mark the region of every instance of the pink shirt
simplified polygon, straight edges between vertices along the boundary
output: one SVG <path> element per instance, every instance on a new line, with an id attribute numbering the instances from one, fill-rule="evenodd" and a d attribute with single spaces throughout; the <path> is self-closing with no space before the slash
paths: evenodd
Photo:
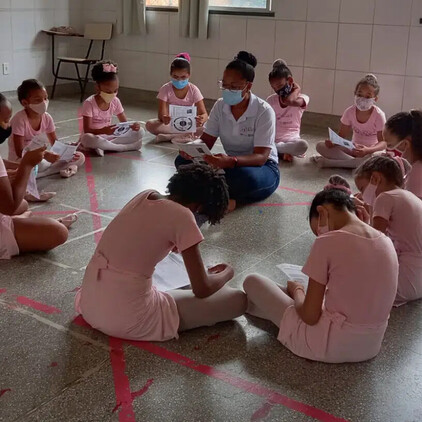
<path id="1" fill-rule="evenodd" d="M 5 166 L 5 165 L 1 156 L 0 157 L 0 177 L 7 177 L 7 172 Z"/>
<path id="2" fill-rule="evenodd" d="M 303 268 L 303 272 L 318 283 L 326 285 L 324 308 L 332 314 L 339 313 L 344 315 L 349 323 L 363 325 L 377 325 L 387 321 L 396 295 L 398 272 L 398 262 L 394 247 L 390 239 L 380 232 L 376 238 L 367 238 L 342 230 L 338 230 L 319 236 L 315 241 L 307 261 Z"/>
<path id="3" fill-rule="evenodd" d="M 11 122 L 12 130 L 12 134 L 24 137 L 24 147 L 28 145 L 31 141 L 34 136 L 41 134 L 47 134 L 51 133 L 55 131 L 55 127 L 53 119 L 49 113 L 45 113 L 42 115 L 41 122 L 40 126 L 38 130 L 33 129 L 30 123 L 27 115 L 25 110 L 21 110 L 12 118 Z M 8 141 L 9 151 L 9 161 L 15 161 L 19 159 L 16 153 L 12 135 Z"/>
<path id="4" fill-rule="evenodd" d="M 352 140 L 354 144 L 367 146 L 369 147 L 378 144 L 377 133 L 383 130 L 386 120 L 385 114 L 378 106 L 374 106 L 370 117 L 366 123 L 359 123 L 356 116 L 357 109 L 355 105 L 353 105 L 345 110 L 341 119 L 341 123 L 348 126 L 351 126 L 353 131 L 353 136 Z"/>
<path id="5" fill-rule="evenodd" d="M 152 284 L 152 277 L 156 264 L 166 257 L 175 246 L 180 253 L 202 241 L 203 237 L 190 210 L 182 205 L 166 199 L 152 200 L 148 198 L 153 191 L 145 191 L 138 195 L 128 203 L 109 225 L 102 236 L 96 251 L 87 268 L 80 295 L 76 298 L 76 306 L 88 323 L 106 334 L 129 339 L 159 341 L 167 340 L 178 336 L 179 317 L 174 299 L 166 293 L 157 291 Z"/>
<path id="6" fill-rule="evenodd" d="M 120 100 L 117 97 L 112 100 L 108 109 L 104 111 L 99 108 L 97 103 L 95 99 L 95 95 L 92 95 L 84 101 L 81 112 L 82 116 L 91 117 L 91 129 L 99 129 L 111 125 L 112 117 L 118 115 L 124 112 L 124 110 Z"/>
<path id="7" fill-rule="evenodd" d="M 422 161 L 417 161 L 413 163 L 412 168 L 408 174 L 405 181 L 405 189 L 411 192 L 422 200 Z"/>
<path id="8" fill-rule="evenodd" d="M 157 98 L 168 103 L 173 105 L 188 106 L 193 106 L 204 98 L 201 93 L 199 89 L 194 84 L 190 83 L 188 85 L 189 89 L 186 95 L 183 99 L 178 98 L 175 94 L 172 83 L 168 82 L 161 87 L 158 93 Z"/>
<path id="9" fill-rule="evenodd" d="M 289 106 L 285 108 L 281 107 L 278 94 L 273 94 L 267 98 L 267 101 L 275 111 L 276 117 L 276 136 L 275 143 L 286 142 L 300 138 L 300 132 L 302 115 L 306 109 L 309 102 L 309 96 L 300 93 L 299 97 L 305 101 L 305 105 L 302 107 L 295 107 Z"/>
<path id="10" fill-rule="evenodd" d="M 392 239 L 398 254 L 407 253 L 413 254 L 419 256 L 422 260 L 422 201 L 412 193 L 403 189 L 395 189 L 380 194 L 376 199 L 374 206 L 373 216 L 383 218 L 389 222 L 387 235 Z"/>

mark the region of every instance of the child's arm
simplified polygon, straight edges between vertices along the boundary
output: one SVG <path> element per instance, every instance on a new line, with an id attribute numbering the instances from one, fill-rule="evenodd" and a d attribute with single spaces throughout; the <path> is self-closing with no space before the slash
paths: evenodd
<path id="1" fill-rule="evenodd" d="M 306 104 L 305 100 L 301 97 L 299 97 L 300 92 L 301 94 L 301 89 L 299 85 L 295 83 L 293 83 L 293 89 L 289 96 L 283 100 L 282 98 L 282 100 L 283 104 L 287 106 L 298 107 L 304 107 L 307 105 Z"/>
<path id="2" fill-rule="evenodd" d="M 166 101 L 160 100 L 159 99 L 159 104 L 158 119 L 163 123 L 166 125 L 170 124 L 171 118 L 169 114 L 169 105 Z"/>
<path id="3" fill-rule="evenodd" d="M 356 157 L 364 157 L 364 156 L 372 154 L 378 151 L 382 151 L 386 149 L 386 142 L 384 141 L 382 131 L 378 131 L 380 132 L 377 132 L 377 136 L 378 142 L 373 146 L 369 147 L 361 145 L 356 145 L 355 154 Z"/>
<path id="4" fill-rule="evenodd" d="M 351 126 L 340 123 L 340 126 L 338 134 L 341 138 L 348 139 L 352 133 L 352 128 Z M 338 145 L 333 144 L 329 139 L 325 141 L 325 144 L 327 148 L 332 148 L 336 147 L 341 149 L 346 153 L 350 155 L 351 155 L 351 151 Z"/>
<path id="5" fill-rule="evenodd" d="M 388 228 L 389 223 L 388 220 L 378 216 L 377 216 L 373 218 L 372 224 L 373 228 L 385 234 Z"/>
<path id="6" fill-rule="evenodd" d="M 96 135 L 100 135 L 104 134 L 105 135 L 113 135 L 117 127 L 116 125 L 105 126 L 105 127 L 99 129 L 95 129 L 91 128 L 92 118 L 88 116 L 83 116 L 83 123 L 84 133 L 90 133 Z"/>
<path id="7" fill-rule="evenodd" d="M 30 174 L 32 170 L 42 159 L 46 148 L 44 147 L 26 153 L 22 159 L 17 170 L 12 183 L 10 181 L 8 177 L 0 177 L 0 213 L 7 215 L 13 215 L 16 210 L 21 204 L 25 194 Z"/>
<path id="8" fill-rule="evenodd" d="M 202 259 L 199 249 L 198 244 L 197 244 L 181 252 L 188 273 L 194 295 L 199 298 L 205 298 L 210 296 L 222 288 L 228 281 L 232 279 L 234 275 L 234 271 L 232 267 L 226 264 L 220 264 L 205 271 L 204 265 Z"/>
<path id="9" fill-rule="evenodd" d="M 54 163 L 59 160 L 60 156 L 59 155 L 49 151 L 45 151 L 44 155 L 44 159 L 49 162 L 52 163 Z M 53 132 L 47 133 L 47 137 L 49 141 L 51 146 L 54 145 L 55 141 L 57 140 L 57 136 L 54 130 Z"/>
<path id="10" fill-rule="evenodd" d="M 122 123 L 127 122 L 127 118 L 124 112 L 123 112 L 119 114 L 118 113 L 117 117 L 119 121 L 120 122 Z M 130 127 L 131 129 L 135 131 L 139 131 L 141 126 L 140 126 L 139 122 L 134 122 Z"/>
<path id="11" fill-rule="evenodd" d="M 24 136 L 14 134 L 12 135 L 12 139 L 15 149 L 15 150 L 17 157 L 22 158 L 22 154 L 24 147 Z"/>
<path id="12" fill-rule="evenodd" d="M 198 102 L 194 105 L 197 107 L 197 115 L 196 119 L 198 126 L 203 126 L 205 122 L 206 122 L 208 118 L 208 114 L 203 100 L 202 100 Z"/>
<path id="13" fill-rule="evenodd" d="M 306 294 L 303 286 L 300 283 L 289 281 L 287 287 L 289 295 L 294 299 L 296 311 L 302 320 L 308 325 L 315 325 L 319 321 L 322 311 L 322 306 L 324 298 L 326 286 L 310 278 Z"/>

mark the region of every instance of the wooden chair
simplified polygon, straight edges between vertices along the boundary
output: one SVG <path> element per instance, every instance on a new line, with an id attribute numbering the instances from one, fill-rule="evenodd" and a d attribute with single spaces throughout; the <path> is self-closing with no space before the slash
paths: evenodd
<path id="1" fill-rule="evenodd" d="M 90 41 L 89 44 L 86 56 L 84 58 L 72 57 L 58 57 L 58 62 L 57 67 L 54 73 L 55 78 L 51 95 L 51 99 L 54 97 L 57 81 L 58 79 L 65 80 L 77 81 L 80 87 L 81 93 L 80 101 L 82 102 L 84 97 L 87 84 L 89 80 L 89 73 L 91 66 L 92 66 L 99 61 L 103 60 L 106 41 L 111 40 L 112 32 L 113 23 L 90 23 L 85 25 L 84 38 Z M 61 63 L 67 63 L 74 64 L 76 70 L 77 78 L 73 78 L 61 76 L 59 75 Z M 95 41 L 102 41 L 101 53 L 101 57 L 97 59 L 90 58 L 92 48 Z M 81 78 L 79 67 L 79 65 L 84 65 L 86 68 L 85 77 Z"/>

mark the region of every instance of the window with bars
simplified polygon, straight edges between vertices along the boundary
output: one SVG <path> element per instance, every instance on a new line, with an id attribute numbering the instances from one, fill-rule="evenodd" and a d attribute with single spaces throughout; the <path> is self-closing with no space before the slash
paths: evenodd
<path id="1" fill-rule="evenodd" d="M 236 11 L 269 12 L 271 8 L 271 0 L 210 0 L 210 10 L 223 11 Z M 178 0 L 147 0 L 146 5 L 148 7 L 171 7 L 178 8 Z"/>

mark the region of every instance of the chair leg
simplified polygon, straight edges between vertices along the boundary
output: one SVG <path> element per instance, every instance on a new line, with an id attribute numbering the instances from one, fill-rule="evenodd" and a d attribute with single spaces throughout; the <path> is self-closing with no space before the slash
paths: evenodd
<path id="1" fill-rule="evenodd" d="M 60 66 L 62 62 L 59 59 L 58 63 L 54 81 L 52 91 L 50 98 L 52 99 L 54 98 L 57 82 L 59 75 Z"/>
<path id="2" fill-rule="evenodd" d="M 75 63 L 75 67 L 76 71 L 79 84 L 81 93 L 81 100 L 80 100 L 82 103 L 82 95 L 83 89 L 83 85 L 79 70 L 77 63 Z"/>
<path id="3" fill-rule="evenodd" d="M 85 96 L 86 87 L 88 82 L 90 66 L 90 64 L 87 65 L 86 75 L 85 73 L 85 78 L 82 91 L 80 102 L 82 102 Z"/>

